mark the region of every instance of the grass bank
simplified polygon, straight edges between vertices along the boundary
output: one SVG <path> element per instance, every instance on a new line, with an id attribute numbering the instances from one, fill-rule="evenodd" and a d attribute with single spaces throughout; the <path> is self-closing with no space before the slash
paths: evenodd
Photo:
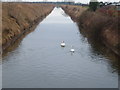
<path id="1" fill-rule="evenodd" d="M 99 42 L 103 43 L 104 45 L 110 49 L 115 53 L 120 56 L 120 27 L 119 28 L 120 20 L 120 11 L 117 11 L 116 7 L 114 6 L 106 6 L 98 9 L 94 12 L 93 12 L 88 9 L 82 9 L 87 7 L 85 7 L 77 6 L 73 7 L 75 6 L 62 6 L 66 13 L 71 16 L 72 19 L 77 22 L 80 29 L 84 35 L 93 41 L 93 39 L 96 43 L 96 41 Z M 74 8 L 76 8 L 77 11 L 76 12 Z M 78 10 L 79 9 L 81 10 Z"/>
<path id="2" fill-rule="evenodd" d="M 29 3 L 2 3 L 2 42 L 0 42 L 2 44 L 3 50 L 3 51 L 9 46 L 22 36 L 25 32 L 30 32 L 30 30 L 35 28 L 39 22 L 40 22 L 53 10 L 54 6 L 49 4 L 45 4 Z"/>
<path id="3" fill-rule="evenodd" d="M 69 5 L 61 5 L 61 7 L 65 12 L 67 14 L 71 17 L 73 21 L 78 22 L 78 19 L 81 14 L 88 8 L 86 7 L 79 6 Z"/>

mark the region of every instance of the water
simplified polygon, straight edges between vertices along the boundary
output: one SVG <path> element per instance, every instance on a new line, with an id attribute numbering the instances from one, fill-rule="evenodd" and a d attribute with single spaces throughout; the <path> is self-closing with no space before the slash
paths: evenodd
<path id="1" fill-rule="evenodd" d="M 38 25 L 34 32 L 31 33 L 25 37 L 16 49 L 11 52 L 6 56 L 3 59 L 3 88 L 117 88 L 118 86 L 118 76 L 116 72 L 113 72 L 114 70 L 111 66 L 109 62 L 110 60 L 102 55 L 103 54 L 98 54 L 93 51 L 93 49 L 89 43 L 88 44 L 87 38 L 84 38 L 79 32 L 77 25 L 71 20 L 69 16 L 65 15 L 64 11 L 60 8 L 55 8 L 52 12 L 43 22 Z M 60 43 L 64 40 L 66 44 L 65 48 L 60 47 Z M 72 44 L 75 50 L 75 53 L 71 53 L 70 50 Z"/>

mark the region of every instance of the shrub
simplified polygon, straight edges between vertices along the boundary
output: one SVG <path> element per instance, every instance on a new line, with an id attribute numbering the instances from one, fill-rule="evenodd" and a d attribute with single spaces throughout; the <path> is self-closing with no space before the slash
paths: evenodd
<path id="1" fill-rule="evenodd" d="M 101 13 L 92 12 L 88 10 L 84 12 L 83 13 L 79 18 L 79 26 L 84 29 L 87 34 L 88 37 L 95 40 L 96 39 L 97 40 L 101 40 L 101 36 L 100 36 L 103 29 L 105 27 L 109 26 L 111 19 L 111 18 L 105 16 L 100 14 Z"/>
<path id="2" fill-rule="evenodd" d="M 95 1 L 91 0 L 89 4 L 89 6 L 90 10 L 95 11 L 96 11 L 97 8 L 99 4 L 97 1 L 98 0 L 93 0 Z"/>

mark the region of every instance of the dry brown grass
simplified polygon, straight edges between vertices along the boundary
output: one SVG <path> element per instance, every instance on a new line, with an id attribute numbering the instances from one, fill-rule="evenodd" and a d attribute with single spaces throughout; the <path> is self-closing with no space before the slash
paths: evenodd
<path id="1" fill-rule="evenodd" d="M 75 21 L 77 21 L 79 17 L 87 8 L 81 6 L 67 5 L 63 5 L 61 6 L 66 13 L 71 16 L 71 18 Z"/>
<path id="2" fill-rule="evenodd" d="M 118 11 L 116 11 L 116 7 L 112 6 L 114 7 L 109 6 L 97 9 L 96 12 L 88 11 L 90 10 L 84 7 L 78 6 L 67 5 L 68 6 L 63 5 L 65 6 L 62 6 L 63 10 L 75 21 L 78 23 L 80 30 L 82 30 L 82 33 L 86 34 L 84 35 L 86 36 L 93 41 L 97 42 L 101 42 L 103 43 L 113 51 L 117 54 L 120 55 L 120 26 L 119 28 L 120 24 L 120 16 L 119 18 L 120 12 Z"/>
<path id="3" fill-rule="evenodd" d="M 107 15 L 109 14 L 104 14 L 100 12 L 96 11 L 97 12 L 92 12 L 88 10 L 83 13 L 82 14 L 79 19 L 79 26 L 83 29 L 86 34 L 87 32 L 87 37 L 97 41 L 103 42 L 107 47 L 111 48 L 111 50 L 113 50 L 116 54 L 120 55 L 120 47 L 119 49 L 120 45 L 120 35 L 119 37 L 120 32 L 120 28 L 118 27 L 120 23 L 120 17 L 116 15 L 117 16 L 112 15 L 114 16 Z"/>
<path id="4" fill-rule="evenodd" d="M 13 39 L 17 36 L 18 36 L 27 29 L 31 28 L 32 26 L 33 25 L 34 25 L 44 18 L 47 15 L 51 12 L 54 6 L 49 4 L 37 4 L 33 3 L 35 4 L 31 3 L 3 3 L 2 6 L 2 35 L 3 33 L 2 38 L 2 42 L 3 46 L 4 46 Z"/>

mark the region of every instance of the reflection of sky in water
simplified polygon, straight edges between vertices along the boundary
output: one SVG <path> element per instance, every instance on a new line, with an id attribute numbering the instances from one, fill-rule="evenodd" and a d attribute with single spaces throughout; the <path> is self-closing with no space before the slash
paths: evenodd
<path id="1" fill-rule="evenodd" d="M 65 15 L 64 11 L 60 8 L 59 7 L 60 11 L 59 12 L 58 8 L 54 8 L 53 12 L 45 19 L 43 23 L 51 23 L 49 24 L 58 23 L 60 24 L 65 23 L 63 24 L 67 23 L 71 23 L 72 21 L 73 20 L 69 21 L 67 19 L 71 17 L 63 17 L 63 15 Z M 49 19 L 49 17 L 50 17 L 50 18 Z"/>
<path id="2" fill-rule="evenodd" d="M 21 87 L 28 88 L 86 88 L 95 88 L 93 87 L 100 88 L 113 88 L 118 86 L 118 77 L 116 73 L 112 73 L 109 71 L 109 67 L 111 67 L 108 60 L 101 55 L 96 55 L 96 54 L 92 52 L 92 49 L 90 45 L 87 40 L 88 39 L 83 39 L 82 35 L 77 32 L 79 32 L 77 27 L 75 23 L 69 18 L 71 17 L 66 17 L 61 14 L 65 13 L 60 9 L 55 8 L 51 14 L 41 23 L 38 25 L 35 31 L 31 33 L 26 37 L 24 39 L 21 44 L 19 48 L 15 50 L 6 57 L 4 58 L 3 67 L 3 87 L 8 88 L 17 88 Z M 60 44 L 62 40 L 64 40 L 66 44 L 66 48 L 61 48 Z M 71 55 L 70 51 L 71 45 L 73 45 L 75 49 L 75 53 Z"/>

